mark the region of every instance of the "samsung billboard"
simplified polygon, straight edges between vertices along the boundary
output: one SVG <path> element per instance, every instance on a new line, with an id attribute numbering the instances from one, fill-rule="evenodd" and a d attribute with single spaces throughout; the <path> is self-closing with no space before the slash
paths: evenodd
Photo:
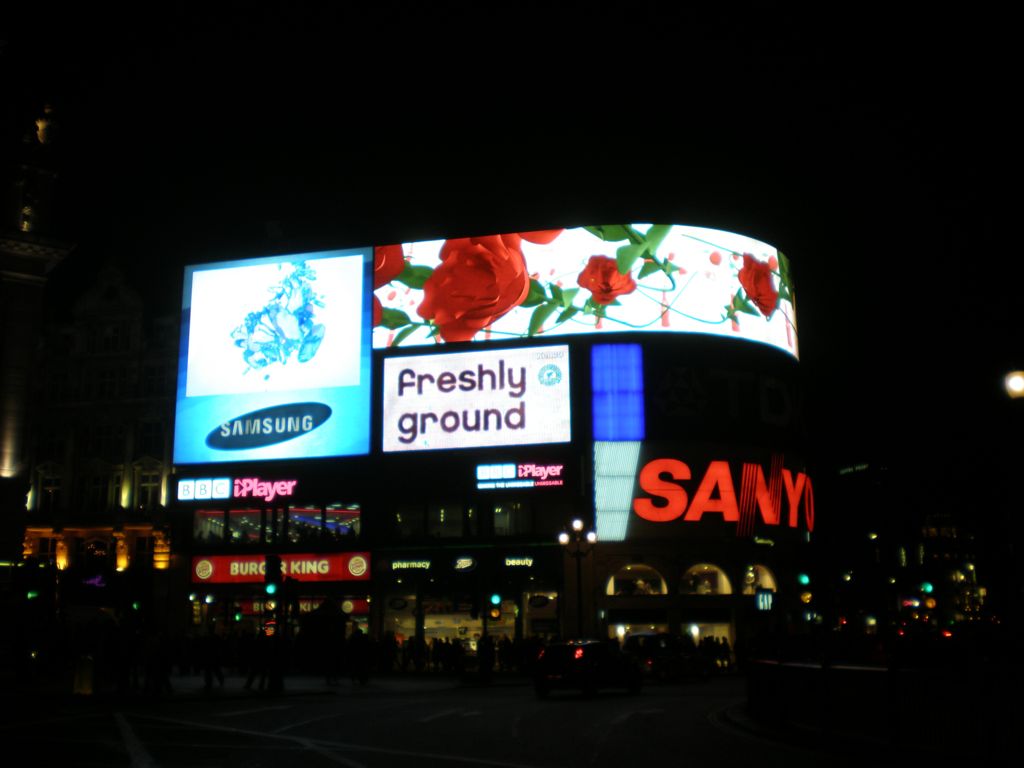
<path id="1" fill-rule="evenodd" d="M 478 342 L 622 331 L 709 334 L 767 344 L 798 357 L 794 291 L 788 259 L 774 247 L 753 238 L 726 231 L 670 224 L 628 224 L 571 228 L 398 244 L 376 248 L 373 348 L 471 341 Z"/>
<path id="2" fill-rule="evenodd" d="M 390 452 L 568 442 L 571 438 L 570 373 L 568 346 L 552 346 L 389 358 L 384 361 L 383 382 L 383 451 Z"/>
<path id="3" fill-rule="evenodd" d="M 370 445 L 371 349 L 372 305 L 370 301 L 372 251 L 369 247 L 190 266 L 185 271 L 173 460 L 178 464 L 212 463 L 367 454 Z"/>

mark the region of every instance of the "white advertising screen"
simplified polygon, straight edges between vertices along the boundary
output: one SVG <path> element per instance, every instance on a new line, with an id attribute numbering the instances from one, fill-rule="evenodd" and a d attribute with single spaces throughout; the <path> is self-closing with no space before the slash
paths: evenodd
<path id="1" fill-rule="evenodd" d="M 619 331 L 661 333 L 701 333 L 768 344 L 797 358 L 798 346 L 794 288 L 788 258 L 773 246 L 738 233 L 672 224 L 617 224 L 394 244 L 375 248 L 373 348 L 458 342 L 487 342 Z"/>
<path id="2" fill-rule="evenodd" d="M 571 438 L 570 378 L 568 346 L 553 346 L 391 358 L 384 360 L 383 451 L 390 452 L 568 442 Z"/>
<path id="3" fill-rule="evenodd" d="M 369 451 L 370 407 L 371 251 L 367 248 L 260 258 L 187 267 L 185 275 L 174 448 L 174 462 L 184 464 L 365 454 Z"/>

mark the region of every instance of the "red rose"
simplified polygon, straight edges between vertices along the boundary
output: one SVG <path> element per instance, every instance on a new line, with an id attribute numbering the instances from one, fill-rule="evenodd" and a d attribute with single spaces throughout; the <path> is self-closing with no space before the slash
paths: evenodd
<path id="1" fill-rule="evenodd" d="M 526 232 L 519 233 L 521 238 L 535 244 L 547 244 L 551 242 L 561 234 L 562 229 L 557 229 L 553 230 L 546 230 Z"/>
<path id="2" fill-rule="evenodd" d="M 773 286 L 772 273 L 768 263 L 758 261 L 750 253 L 743 253 L 743 265 L 738 274 L 739 281 L 747 296 L 768 320 L 777 306 L 779 293 Z"/>
<path id="3" fill-rule="evenodd" d="M 374 289 L 379 288 L 395 279 L 405 269 L 405 261 L 401 245 L 377 246 L 374 251 Z"/>
<path id="4" fill-rule="evenodd" d="M 471 340 L 475 334 L 523 302 L 529 292 L 530 280 L 519 244 L 522 238 L 517 234 L 447 240 L 440 250 L 441 263 L 423 285 L 425 298 L 416 312 L 425 319 L 432 319 L 446 342 Z"/>
<path id="5" fill-rule="evenodd" d="M 606 305 L 614 301 L 617 296 L 633 292 L 636 288 L 636 283 L 629 274 L 622 275 L 618 270 L 616 260 L 602 255 L 595 255 L 590 258 L 586 266 L 577 278 L 578 285 L 590 291 L 594 303 Z"/>
<path id="6" fill-rule="evenodd" d="M 405 269 L 405 260 L 401 245 L 389 245 L 374 248 L 374 289 L 380 288 L 390 282 L 400 274 Z M 378 298 L 373 296 L 373 327 L 380 325 L 382 318 L 382 306 Z"/>

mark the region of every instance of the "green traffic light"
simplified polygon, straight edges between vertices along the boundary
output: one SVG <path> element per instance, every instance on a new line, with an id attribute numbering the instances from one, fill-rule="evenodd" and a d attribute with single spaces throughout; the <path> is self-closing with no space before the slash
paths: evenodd
<path id="1" fill-rule="evenodd" d="M 266 594 L 271 595 L 276 594 L 277 590 L 277 584 L 273 583 L 267 583 L 265 586 L 265 590 Z"/>
<path id="2" fill-rule="evenodd" d="M 920 587 L 921 591 L 925 593 L 925 594 L 929 594 L 933 592 L 934 588 L 931 583 L 926 581 L 921 584 Z"/>
<path id="3" fill-rule="evenodd" d="M 809 575 L 803 573 L 799 573 L 797 577 L 798 583 L 805 586 L 810 584 L 810 579 Z"/>
<path id="4" fill-rule="evenodd" d="M 492 605 L 500 605 L 502 600 L 500 594 L 495 593 L 490 596 L 490 601 Z"/>
<path id="5" fill-rule="evenodd" d="M 26 598 L 30 600 L 35 599 L 39 596 L 39 592 L 34 590 L 31 590 L 26 593 Z"/>

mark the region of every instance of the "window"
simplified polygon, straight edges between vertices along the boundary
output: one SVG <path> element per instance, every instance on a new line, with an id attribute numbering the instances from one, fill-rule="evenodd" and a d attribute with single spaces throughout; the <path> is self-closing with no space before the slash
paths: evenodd
<path id="1" fill-rule="evenodd" d="M 243 545 L 258 545 L 260 541 L 260 533 L 262 521 L 262 514 L 260 509 L 241 509 L 239 510 L 230 510 L 228 514 L 229 538 L 232 543 Z"/>
<path id="2" fill-rule="evenodd" d="M 288 525 L 288 542 L 296 544 L 320 542 L 322 531 L 322 523 L 323 511 L 318 507 L 313 508 L 303 507 L 289 507 L 288 514 L 289 518 Z"/>
<path id="3" fill-rule="evenodd" d="M 153 536 L 147 536 L 137 535 L 134 540 L 134 544 L 135 550 L 133 563 L 140 565 L 151 565 L 153 552 Z"/>
<path id="4" fill-rule="evenodd" d="M 529 504 L 516 501 L 502 501 L 496 503 L 493 509 L 494 532 L 496 536 L 509 536 L 526 534 L 532 532 L 532 511 Z"/>
<path id="5" fill-rule="evenodd" d="M 732 594 L 731 584 L 725 572 L 717 566 L 711 564 L 704 563 L 693 566 L 687 570 L 682 579 L 681 588 L 682 594 L 699 595 L 725 595 Z"/>
<path id="6" fill-rule="evenodd" d="M 194 514 L 193 538 L 196 543 L 213 544 L 222 543 L 224 538 L 224 510 L 197 510 Z"/>
<path id="7" fill-rule="evenodd" d="M 325 530 L 328 538 L 340 541 L 359 536 L 361 528 L 361 511 L 359 505 L 355 504 L 346 505 L 332 504 L 325 511 L 324 520 Z"/>
<path id="8" fill-rule="evenodd" d="M 773 574 L 766 566 L 760 565 L 752 565 L 747 567 L 743 577 L 742 595 L 752 595 L 756 594 L 757 590 L 769 590 L 773 592 L 777 591 L 776 581 Z"/>
<path id="9" fill-rule="evenodd" d="M 144 421 L 139 424 L 136 454 L 147 456 L 157 459 L 162 459 L 164 450 L 164 431 L 162 421 Z"/>
<path id="10" fill-rule="evenodd" d="M 626 565 L 608 580 L 606 587 L 606 595 L 618 596 L 664 595 L 668 593 L 666 582 L 659 572 L 652 567 L 640 564 Z"/>
<path id="11" fill-rule="evenodd" d="M 60 504 L 61 484 L 61 478 L 56 468 L 49 468 L 41 470 L 40 497 L 38 508 L 44 512 L 52 512 L 57 510 Z"/>
<path id="12" fill-rule="evenodd" d="M 136 492 L 136 506 L 141 509 L 150 509 L 159 506 L 161 499 L 161 472 L 157 468 L 138 471 L 138 486 Z"/>
<path id="13" fill-rule="evenodd" d="M 443 505 L 432 505 L 428 507 L 428 534 L 433 537 L 461 537 L 463 533 L 463 509 L 461 505 L 455 504 L 447 504 Z"/>
<path id="14" fill-rule="evenodd" d="M 413 537 L 422 536 L 425 528 L 424 513 L 423 507 L 410 505 L 396 508 L 393 514 L 393 523 L 397 533 L 401 537 Z"/>

